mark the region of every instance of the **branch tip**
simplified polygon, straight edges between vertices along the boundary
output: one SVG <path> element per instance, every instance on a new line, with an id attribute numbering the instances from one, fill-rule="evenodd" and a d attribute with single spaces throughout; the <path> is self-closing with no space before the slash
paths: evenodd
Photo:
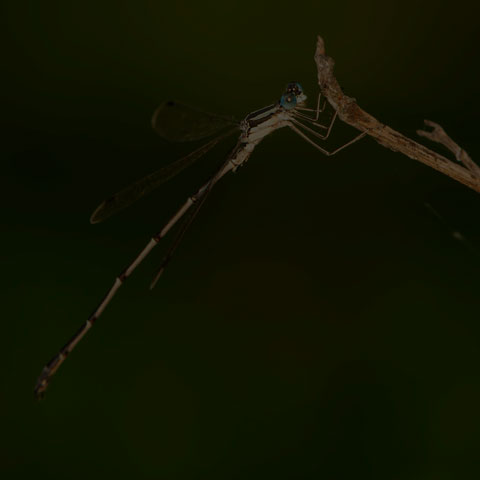
<path id="1" fill-rule="evenodd" d="M 323 39 L 319 34 L 317 37 L 317 44 L 315 56 L 321 55 L 325 56 L 325 44 Z"/>

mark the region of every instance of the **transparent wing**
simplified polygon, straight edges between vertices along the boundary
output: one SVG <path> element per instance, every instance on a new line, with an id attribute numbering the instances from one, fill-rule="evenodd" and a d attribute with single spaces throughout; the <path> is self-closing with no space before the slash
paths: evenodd
<path id="1" fill-rule="evenodd" d="M 91 216 L 90 223 L 98 223 L 127 207 L 176 175 L 204 155 L 222 140 L 237 131 L 237 126 L 220 135 L 184 157 L 144 177 L 102 202 L 95 210 Z"/>
<path id="2" fill-rule="evenodd" d="M 200 110 L 175 101 L 170 100 L 161 104 L 154 113 L 152 119 L 152 126 L 155 132 L 165 139 L 170 141 L 179 142 L 193 141 L 208 137 L 226 128 L 240 124 L 233 118 L 225 117 Z"/>

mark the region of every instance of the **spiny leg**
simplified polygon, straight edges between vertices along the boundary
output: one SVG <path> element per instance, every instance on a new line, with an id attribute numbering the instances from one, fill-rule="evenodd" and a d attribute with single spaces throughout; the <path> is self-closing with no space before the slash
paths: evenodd
<path id="1" fill-rule="evenodd" d="M 320 128 L 324 129 L 328 129 L 328 127 L 324 125 L 319 123 L 315 120 L 308 116 L 296 111 L 293 111 L 291 115 L 295 117 L 296 118 L 302 119 L 303 121 L 307 121 Z"/>
<path id="2" fill-rule="evenodd" d="M 327 140 L 329 136 L 333 127 L 333 125 L 338 115 L 336 111 L 335 112 L 332 118 L 328 127 L 326 127 L 322 126 L 322 127 L 327 129 L 327 132 L 323 135 L 319 133 L 307 126 L 302 123 L 298 120 L 297 121 L 296 116 L 294 113 L 293 118 L 291 118 L 292 123 L 293 123 L 308 131 L 314 135 L 315 136 L 323 140 Z M 314 123 L 312 124 L 316 125 L 320 124 Z"/>
<path id="3" fill-rule="evenodd" d="M 291 123 L 287 124 L 291 129 L 305 140 L 323 153 L 327 156 L 331 156 L 335 154 L 354 143 L 364 137 L 368 132 L 363 132 L 353 139 L 335 150 L 333 152 L 329 152 L 320 146 L 312 140 L 294 125 Z"/>
<path id="4" fill-rule="evenodd" d="M 307 115 L 302 114 L 310 120 L 317 121 L 319 117 L 320 113 L 322 113 L 325 109 L 327 104 L 327 100 L 325 99 L 324 105 L 320 109 L 321 91 L 318 95 L 317 100 L 317 105 L 315 109 L 312 109 L 304 107 L 296 107 L 296 110 L 311 112 L 315 112 L 315 118 L 310 117 Z"/>
<path id="5" fill-rule="evenodd" d="M 312 109 L 301 107 L 296 107 L 292 112 L 293 115 L 306 121 L 308 121 L 321 128 L 325 129 L 329 128 L 317 122 L 320 114 L 324 111 L 327 103 L 326 99 L 322 108 L 320 108 L 320 103 L 321 93 L 319 93 L 317 101 L 317 105 L 316 109 Z M 315 117 L 302 113 L 301 111 L 315 112 Z"/>
<path id="6" fill-rule="evenodd" d="M 154 235 L 147 245 L 127 268 L 122 271 L 95 310 L 83 325 L 52 359 L 47 364 L 43 369 L 37 381 L 34 391 L 36 398 L 42 398 L 52 377 L 78 343 L 92 326 L 108 305 L 119 288 L 158 243 L 184 214 L 188 211 L 190 207 L 206 193 L 210 191 L 214 184 L 235 166 L 229 159 L 222 166 L 218 172 L 191 197 L 190 196 L 187 200 L 161 231 Z"/>

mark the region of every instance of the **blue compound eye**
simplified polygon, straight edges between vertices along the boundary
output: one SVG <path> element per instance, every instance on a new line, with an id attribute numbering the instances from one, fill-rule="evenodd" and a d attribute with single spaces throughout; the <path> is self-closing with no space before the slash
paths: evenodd
<path id="1" fill-rule="evenodd" d="M 296 96 L 292 93 L 287 93 L 283 95 L 282 96 L 280 100 L 280 105 L 287 110 L 289 110 L 295 107 L 297 103 Z"/>

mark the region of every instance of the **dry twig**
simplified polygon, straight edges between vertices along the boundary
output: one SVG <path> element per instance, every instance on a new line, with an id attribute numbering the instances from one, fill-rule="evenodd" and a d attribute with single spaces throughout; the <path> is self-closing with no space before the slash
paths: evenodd
<path id="1" fill-rule="evenodd" d="M 474 163 L 465 150 L 461 149 L 445 132 L 441 126 L 429 120 L 425 120 L 426 125 L 434 129 L 430 131 L 418 130 L 419 135 L 441 144 L 453 152 L 457 161 L 463 164 L 456 163 L 412 140 L 382 123 L 359 107 L 354 98 L 349 97 L 344 94 L 333 73 L 334 60 L 326 55 L 323 39 L 319 36 L 317 42 L 317 46 L 314 58 L 317 66 L 318 76 L 318 82 L 322 93 L 337 112 L 339 117 L 346 123 L 359 130 L 364 131 L 376 141 L 382 145 L 394 151 L 398 151 L 413 159 L 421 162 L 445 174 L 480 193 L 480 168 Z"/>

